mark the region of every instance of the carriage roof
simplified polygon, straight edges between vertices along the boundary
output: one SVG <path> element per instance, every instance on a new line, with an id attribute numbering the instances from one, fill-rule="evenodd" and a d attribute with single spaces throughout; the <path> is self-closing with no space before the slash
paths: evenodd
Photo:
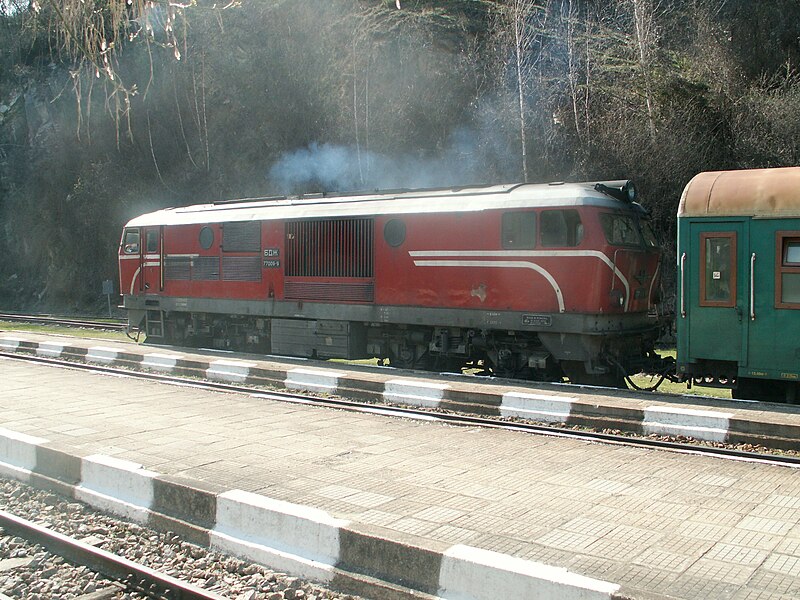
<path id="1" fill-rule="evenodd" d="M 786 167 L 781 168 L 704 172 L 697 175 L 685 186 L 678 210 L 678 217 L 733 216 L 772 217 L 800 217 L 800 167 Z"/>

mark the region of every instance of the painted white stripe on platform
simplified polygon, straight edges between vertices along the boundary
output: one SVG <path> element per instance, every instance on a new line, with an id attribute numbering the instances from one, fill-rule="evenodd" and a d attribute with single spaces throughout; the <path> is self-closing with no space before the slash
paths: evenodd
<path id="1" fill-rule="evenodd" d="M 0 474 L 25 482 L 29 481 L 31 472 L 36 466 L 36 447 L 43 444 L 48 440 L 5 429 L 0 427 Z"/>
<path id="2" fill-rule="evenodd" d="M 60 357 L 64 350 L 65 345 L 61 343 L 45 341 L 38 344 L 36 351 L 37 355 L 48 357 Z"/>
<path id="3" fill-rule="evenodd" d="M 430 382 L 424 382 L 408 379 L 397 379 L 386 381 L 384 389 L 383 396 L 384 402 L 401 403 L 417 406 L 435 408 L 439 406 L 444 395 L 445 390 L 449 389 L 449 385 Z"/>
<path id="4" fill-rule="evenodd" d="M 88 348 L 86 358 L 87 361 L 109 364 L 115 361 L 119 353 L 119 351 L 113 348 L 97 346 L 99 347 L 92 347 Z"/>
<path id="5" fill-rule="evenodd" d="M 348 525 L 348 521 L 337 519 L 322 510 L 272 499 L 240 490 L 233 490 L 217 496 L 216 526 L 210 533 L 211 546 L 225 552 L 239 556 L 297 576 L 328 582 L 333 578 L 333 568 L 337 564 L 340 554 L 339 530 Z"/>
<path id="6" fill-rule="evenodd" d="M 18 338 L 14 338 L 2 337 L 0 340 L 0 349 L 15 351 L 23 340 Z"/>
<path id="7" fill-rule="evenodd" d="M 147 523 L 149 510 L 153 503 L 154 491 L 153 480 L 159 474 L 145 469 L 139 464 L 103 455 L 92 455 L 81 460 L 81 483 L 75 490 L 75 498 L 96 507 L 141 523 Z"/>
<path id="8" fill-rule="evenodd" d="M 502 416 L 528 419 L 546 422 L 557 422 L 562 423 L 566 422 L 571 413 L 573 403 L 578 399 L 574 397 L 516 392 L 509 392 L 503 395 L 500 411 Z"/>
<path id="9" fill-rule="evenodd" d="M 251 362 L 228 360 L 218 360 L 210 363 L 209 367 L 206 371 L 206 377 L 210 379 L 239 383 L 243 382 L 247 379 L 250 369 L 256 367 L 257 363 Z"/>
<path id="10" fill-rule="evenodd" d="M 440 568 L 438 597 L 448 600 L 495 600 L 499 598 L 534 598 L 540 600 L 611 600 L 620 589 L 619 585 L 598 580 L 572 573 L 564 569 L 463 545 L 457 545 L 447 550 L 444 554 Z"/>
<path id="11" fill-rule="evenodd" d="M 728 434 L 730 419 L 734 417 L 733 413 L 728 413 L 662 406 L 651 406 L 644 409 L 644 416 L 643 429 L 646 434 L 657 434 L 689 436 L 702 440 L 718 442 L 724 442 Z"/>
<path id="12" fill-rule="evenodd" d="M 174 354 L 152 353 L 144 355 L 141 365 L 142 367 L 161 371 L 170 371 L 174 369 L 178 360 L 182 359 L 184 355 Z"/>
<path id="13" fill-rule="evenodd" d="M 336 393 L 338 386 L 338 380 L 345 375 L 344 373 L 321 370 L 303 369 L 293 369 L 287 372 L 287 376 L 284 385 L 288 389 L 311 391 L 326 393 Z"/>

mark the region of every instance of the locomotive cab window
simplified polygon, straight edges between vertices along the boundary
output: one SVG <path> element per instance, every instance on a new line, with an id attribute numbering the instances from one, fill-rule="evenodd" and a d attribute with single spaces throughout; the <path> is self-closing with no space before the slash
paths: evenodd
<path id="1" fill-rule="evenodd" d="M 140 234 L 138 229 L 133 229 L 131 230 L 126 230 L 123 242 L 123 252 L 126 254 L 138 254 L 139 250 Z"/>
<path id="2" fill-rule="evenodd" d="M 701 249 L 700 306 L 715 307 L 734 307 L 736 303 L 736 235 L 732 232 L 723 232 L 719 233 L 701 233 Z"/>
<path id="3" fill-rule="evenodd" d="M 776 308 L 787 308 L 800 309 L 800 232 L 778 232 L 777 237 L 776 251 L 778 260 L 775 261 L 778 266 L 776 274 Z"/>
<path id="4" fill-rule="evenodd" d="M 505 249 L 531 249 L 535 247 L 536 239 L 536 213 L 528 211 L 516 211 L 502 214 L 502 247 Z"/>
<path id="5" fill-rule="evenodd" d="M 581 243 L 583 236 L 583 227 L 578 211 L 569 209 L 571 210 L 550 210 L 541 212 L 540 233 L 540 238 L 542 246 L 547 247 L 572 247 L 577 246 Z"/>
<path id="6" fill-rule="evenodd" d="M 154 230 L 148 230 L 146 233 L 146 253 L 154 253 L 158 252 L 158 231 Z"/>

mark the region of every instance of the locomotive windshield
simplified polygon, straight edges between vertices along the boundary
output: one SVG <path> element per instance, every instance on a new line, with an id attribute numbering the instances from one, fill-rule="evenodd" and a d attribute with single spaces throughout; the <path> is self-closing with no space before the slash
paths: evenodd
<path id="1" fill-rule="evenodd" d="M 648 248 L 658 248 L 659 244 L 656 236 L 649 222 L 639 219 L 639 224 L 641 228 L 644 238 L 645 243 Z"/>
<path id="2" fill-rule="evenodd" d="M 655 235 L 649 223 L 630 214 L 614 213 L 607 213 L 600 216 L 602 226 L 607 242 L 612 245 L 619 246 L 631 246 L 640 247 L 644 246 L 649 249 L 658 248 L 658 243 Z"/>

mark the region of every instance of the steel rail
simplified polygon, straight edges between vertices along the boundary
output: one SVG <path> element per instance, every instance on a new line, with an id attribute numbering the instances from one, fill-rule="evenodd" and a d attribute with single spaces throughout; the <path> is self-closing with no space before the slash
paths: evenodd
<path id="1" fill-rule="evenodd" d="M 248 395 L 254 397 L 291 403 L 341 409 L 351 411 L 446 423 L 452 425 L 479 427 L 546 435 L 628 446 L 663 450 L 793 467 L 800 467 L 800 456 L 762 453 L 694 444 L 690 444 L 626 435 L 618 435 L 586 430 L 575 430 L 527 422 L 506 421 L 494 418 L 387 405 L 338 398 L 311 396 L 288 392 L 259 390 L 257 387 L 218 382 L 98 365 L 74 362 L 25 354 L 0 352 L 0 357 L 72 368 L 188 387 Z"/>
<path id="2" fill-rule="evenodd" d="M 0 313 L 0 320 L 5 321 L 13 321 L 37 324 L 47 324 L 97 329 L 117 330 L 124 331 L 126 327 L 125 321 L 99 321 L 40 315 L 32 315 L 8 313 Z"/>
<path id="3" fill-rule="evenodd" d="M 193 585 L 148 567 L 118 556 L 4 511 L 0 509 L 0 526 L 7 532 L 44 547 L 71 563 L 81 565 L 123 584 L 127 589 L 144 593 L 152 597 L 174 600 L 224 600 L 224 597 Z"/>

